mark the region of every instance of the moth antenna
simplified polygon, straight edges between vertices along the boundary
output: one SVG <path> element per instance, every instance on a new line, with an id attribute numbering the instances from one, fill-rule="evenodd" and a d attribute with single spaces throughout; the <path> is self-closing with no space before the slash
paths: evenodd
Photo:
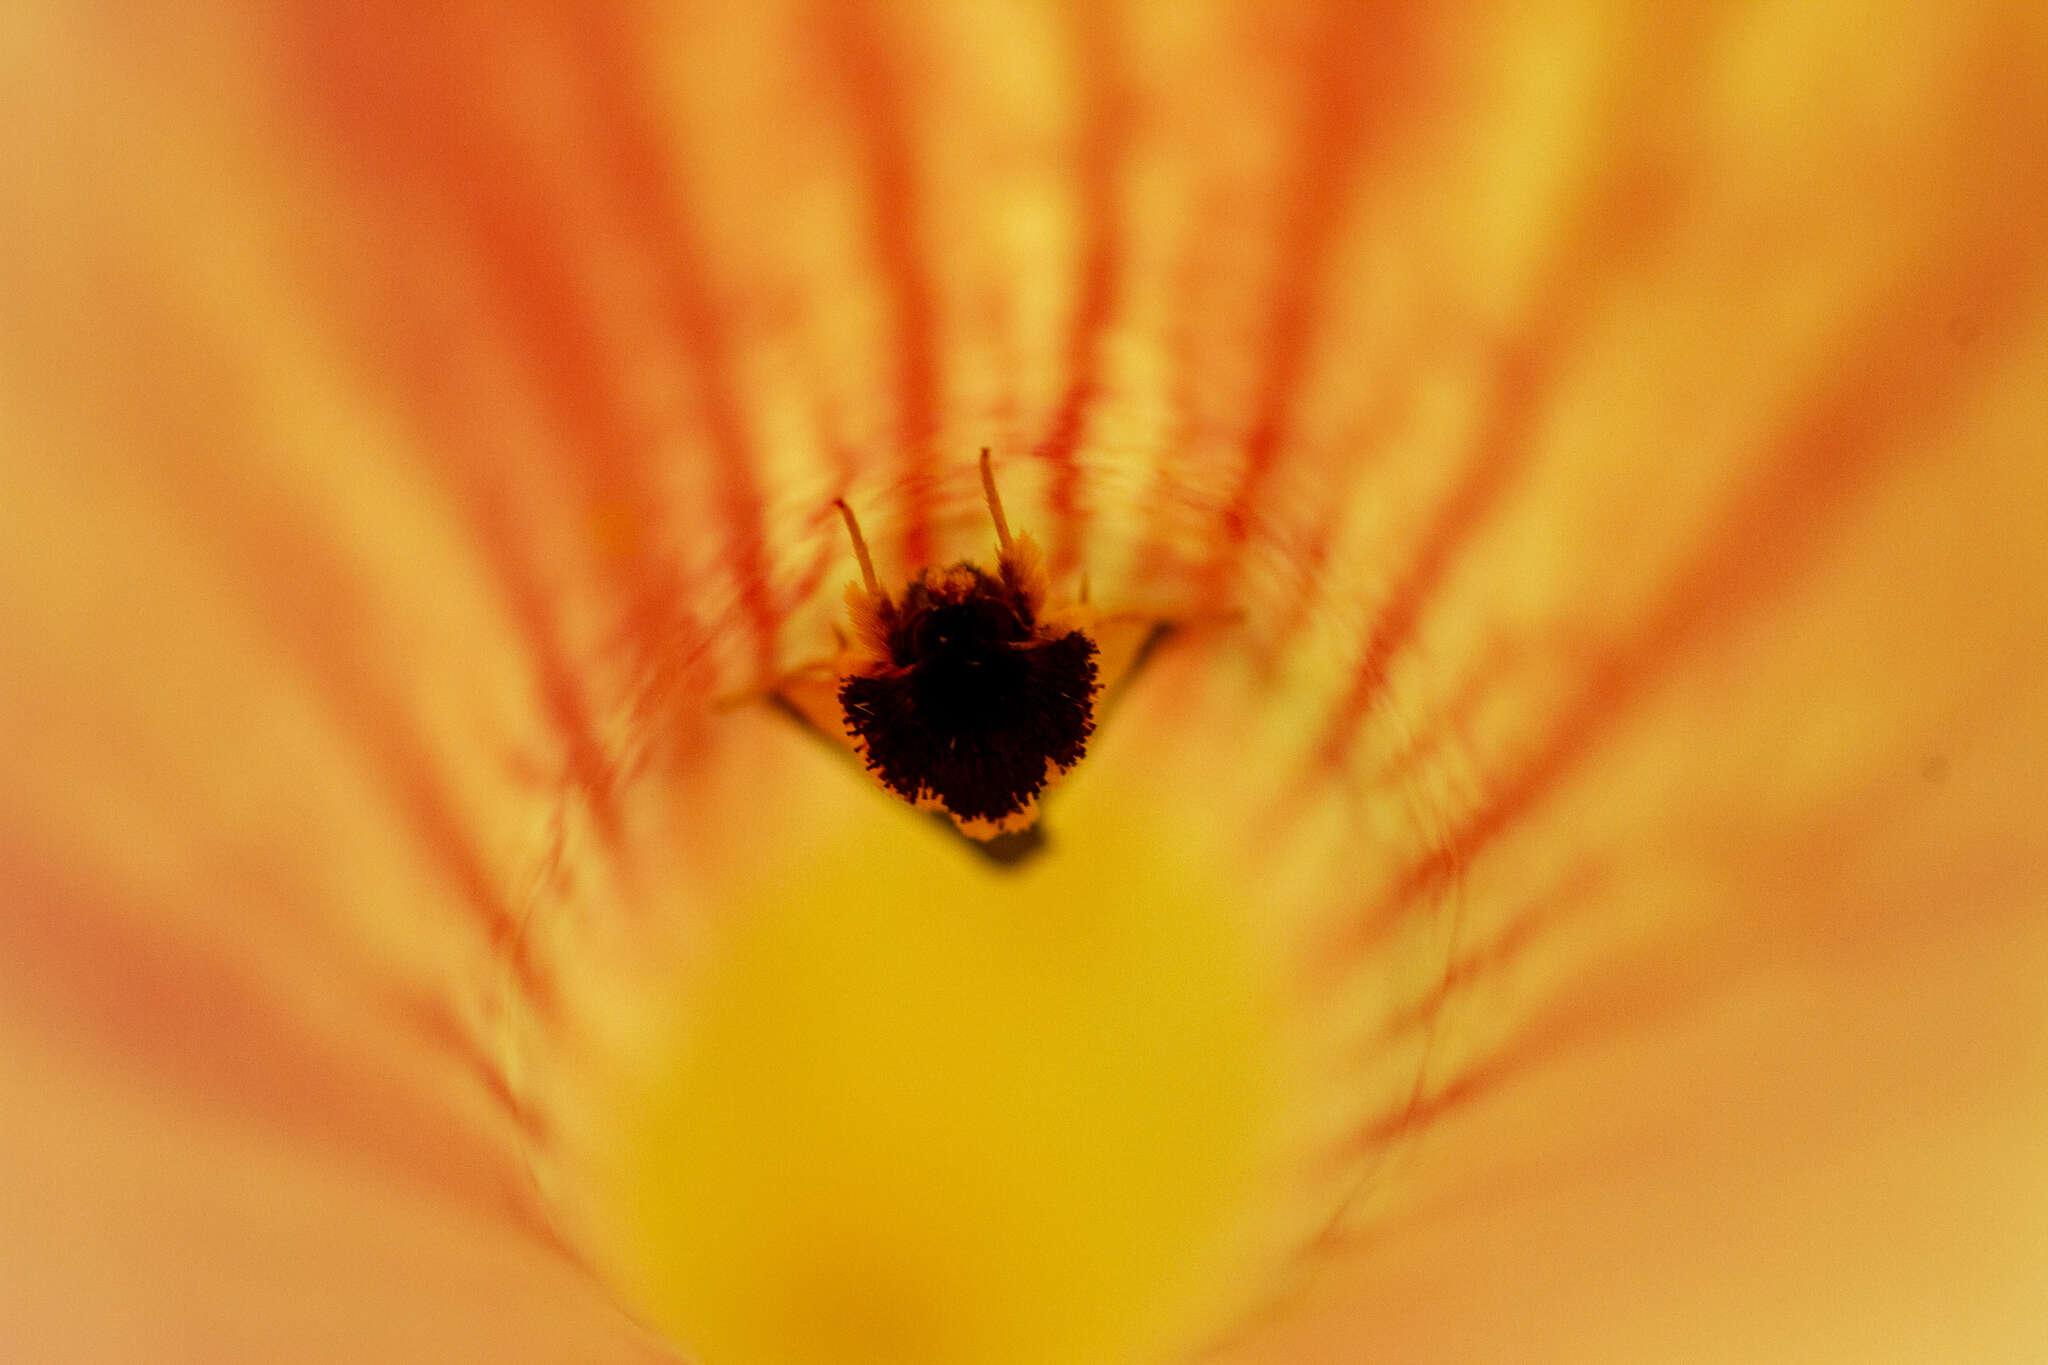
<path id="1" fill-rule="evenodd" d="M 862 575 L 865 589 L 869 596 L 878 601 L 886 600 L 878 580 L 870 553 L 853 512 L 842 497 L 833 501 L 847 528 Z"/>
<path id="2" fill-rule="evenodd" d="M 980 454 L 980 472 L 987 503 L 997 533 L 1000 551 L 1006 557 L 1012 552 L 1013 541 L 992 473 L 990 448 L 982 447 Z"/>

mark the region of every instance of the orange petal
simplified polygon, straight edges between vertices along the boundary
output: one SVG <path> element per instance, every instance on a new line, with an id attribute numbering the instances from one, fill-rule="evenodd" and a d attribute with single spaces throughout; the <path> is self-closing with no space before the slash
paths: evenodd
<path id="1" fill-rule="evenodd" d="M 1288 1192 L 1324 1218 L 1288 1289 L 1219 1348 L 1225 1360 L 2032 1359 L 2040 1353 L 2048 1216 L 2043 832 L 2033 789 L 2044 747 L 2043 280 L 2048 48 L 2033 6 L 1387 5 L 849 6 L 181 6 L 174 20 L 27 4 L 0 46 L 0 738 L 15 766 L 0 821 L 0 1346 L 19 1358 L 646 1358 L 659 1352 L 586 1269 L 561 1191 L 630 1018 L 777 861 L 879 818 L 776 718 L 709 707 L 827 651 L 845 559 L 831 499 L 858 501 L 885 581 L 986 544 L 972 451 L 998 449 L 1009 516 L 1108 612 L 1233 619 L 1168 653 L 1070 784 L 1073 812 L 1129 810 L 1225 866 L 1241 912 L 1292 953 L 1293 1022 L 1321 1089 L 1297 1099 L 1316 1144 Z"/>

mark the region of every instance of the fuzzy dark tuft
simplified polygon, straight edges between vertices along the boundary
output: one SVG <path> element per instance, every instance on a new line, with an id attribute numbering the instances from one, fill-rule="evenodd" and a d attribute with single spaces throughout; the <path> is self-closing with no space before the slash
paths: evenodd
<path id="1" fill-rule="evenodd" d="M 1048 761 L 1062 770 L 1080 760 L 1092 730 L 1097 674 L 1095 643 L 1079 630 L 1048 637 L 1039 630 L 1022 598 L 999 580 L 973 569 L 971 585 L 953 591 L 914 582 L 892 626 L 890 665 L 844 679 L 838 694 L 849 726 L 862 741 L 868 766 L 886 786 L 912 802 L 930 793 L 961 819 L 1000 820 L 1022 809 L 1045 786 Z"/>

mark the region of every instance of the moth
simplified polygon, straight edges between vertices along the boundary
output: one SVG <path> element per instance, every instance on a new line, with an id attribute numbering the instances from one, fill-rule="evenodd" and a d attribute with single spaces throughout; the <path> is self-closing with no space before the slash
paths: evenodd
<path id="1" fill-rule="evenodd" d="M 1166 628 L 1147 617 L 1099 613 L 1087 600 L 1086 581 L 1071 601 L 1053 591 L 1041 549 L 1027 532 L 1012 534 L 994 478 L 990 450 L 981 450 L 980 478 L 996 541 L 992 568 L 969 560 L 917 568 L 899 594 L 884 588 L 855 513 L 843 498 L 834 502 L 846 528 L 861 578 L 846 587 L 847 628 L 831 661 L 792 673 L 774 693 L 782 707 L 853 754 L 885 789 L 919 809 L 933 812 L 999 862 L 1014 861 L 1042 845 L 1038 822 L 1040 798 L 1083 759 L 1099 722 L 1105 689 L 1128 673 Z"/>

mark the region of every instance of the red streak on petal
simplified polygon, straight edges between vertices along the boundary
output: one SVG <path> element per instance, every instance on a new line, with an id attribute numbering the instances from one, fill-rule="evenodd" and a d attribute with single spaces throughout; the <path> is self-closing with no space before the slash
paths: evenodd
<path id="1" fill-rule="evenodd" d="M 1356 489 L 1372 465 L 1372 458 L 1409 410 L 1412 391 L 1391 383 L 1377 389 L 1331 449 L 1338 458 L 1324 458 L 1320 463 L 1327 486 L 1320 511 L 1288 567 L 1299 586 L 1280 603 L 1271 638 L 1277 647 L 1289 641 L 1313 621 L 1321 596 L 1321 582 L 1346 518 L 1354 511 L 1358 500 Z"/>
<path id="2" fill-rule="evenodd" d="M 938 400 L 937 306 L 932 282 L 923 265 L 918 219 L 919 192 L 911 130 L 911 111 L 905 107 L 902 70 L 873 25 L 880 21 L 865 7 L 827 2 L 819 8 L 818 21 L 853 109 L 873 187 L 873 227 L 880 268 L 895 290 L 899 335 L 896 349 L 898 418 L 903 478 L 902 564 L 913 569 L 932 562 L 938 462 L 933 444 L 939 425 Z"/>
<path id="3" fill-rule="evenodd" d="M 659 278 L 668 317 L 705 377 L 718 371 L 702 286 L 679 263 L 692 257 L 680 223 L 664 215 L 648 178 L 665 160 L 646 144 L 645 124 L 613 90 L 620 80 L 589 28 L 554 49 L 582 61 L 570 70 L 611 141 L 574 164 L 598 169 L 597 184 L 560 184 L 563 165 L 536 163 L 502 122 L 502 76 L 456 32 L 443 31 L 408 7 L 390 13 L 364 6 L 342 19 L 320 18 L 294 37 L 315 118 L 338 130 L 340 144 L 359 157 L 352 169 L 379 190 L 403 227 L 454 213 L 465 264 L 477 264 L 558 435 L 554 473 L 570 480 L 591 509 L 624 508 L 644 520 L 668 511 L 646 432 L 625 409 L 598 302 L 588 297 L 571 269 L 595 206 L 612 242 L 638 246 L 638 258 L 669 272 Z M 730 391 L 712 379 L 699 387 L 722 484 L 720 520 L 757 671 L 773 663 L 775 614 L 766 602 L 765 542 L 759 497 Z M 618 584 L 639 646 L 651 655 L 683 648 L 697 658 L 705 627 L 688 608 L 702 593 L 663 589 L 676 567 L 642 534 L 631 547 Z M 499 452 L 483 448 L 456 422 L 450 460 L 472 466 L 461 475 L 470 494 L 505 477 Z M 460 357 L 475 340 L 450 335 L 425 341 Z"/>
<path id="4" fill-rule="evenodd" d="M 682 195 L 671 173 L 673 157 L 663 151 L 654 131 L 644 75 L 633 58 L 631 37 L 612 30 L 613 12 L 601 9 L 579 19 L 571 28 L 588 39 L 588 95 L 606 141 L 600 160 L 627 227 L 643 242 L 665 313 L 692 350 L 697 366 L 699 403 L 720 477 L 720 507 L 730 571 L 739 590 L 742 614 L 753 636 L 754 685 L 764 685 L 774 674 L 779 614 L 770 594 L 763 495 L 754 476 L 755 459 L 738 396 L 725 380 L 731 343 L 701 268 L 705 255 L 692 227 L 684 220 Z"/>
<path id="5" fill-rule="evenodd" d="M 1539 343 L 1511 348 L 1497 359 L 1495 397 L 1475 452 L 1456 488 L 1407 562 L 1402 575 L 1374 623 L 1349 689 L 1332 712 L 1323 743 L 1322 760 L 1333 768 L 1346 761 L 1358 724 L 1385 684 L 1387 666 L 1396 653 L 1410 642 L 1428 604 L 1436 595 L 1451 563 L 1497 506 L 1514 473 L 1526 462 L 1532 430 L 1549 377 L 1548 364 L 1557 354 L 1555 347 Z"/>
<path id="6" fill-rule="evenodd" d="M 310 695 L 321 698 L 388 801 L 393 822 L 422 849 L 448 880 L 457 904 L 495 952 L 516 947 L 518 919 L 507 887 L 472 836 L 471 822 L 444 776 L 446 770 L 411 711 L 404 680 L 377 677 L 361 655 L 362 642 L 379 638 L 369 590 L 335 547 L 304 535 L 306 520 L 293 516 L 288 495 L 253 482 L 242 471 L 264 467 L 264 452 L 244 449 L 225 465 L 219 458 L 222 434 L 214 424 L 182 429 L 168 412 L 159 427 L 163 451 L 171 458 L 149 469 L 159 477 L 163 502 L 199 527 L 199 543 L 219 548 L 253 614 L 255 630 L 302 670 Z M 255 412 L 263 406 L 244 372 L 179 332 L 188 382 L 220 397 L 223 411 Z M 509 954 L 514 975 L 538 1017 L 551 1018 L 557 1003 L 552 981 L 522 954 Z M 138 306 L 131 323 L 136 340 L 149 341 L 150 313 Z"/>
<path id="7" fill-rule="evenodd" d="M 1719 960 L 1710 960 L 1712 944 L 1695 945 L 1699 951 L 1687 952 L 1666 942 L 1608 963 L 1601 973 L 1574 980 L 1571 991 L 1554 996 L 1534 1017 L 1523 1022 L 1510 1043 L 1430 1090 L 1419 1076 L 1416 1090 L 1402 1108 L 1368 1122 L 1344 1146 L 1353 1155 L 1368 1153 L 1405 1134 L 1432 1125 L 1498 1091 L 1532 1068 L 1615 1031 L 1677 1016 L 1712 993 L 1737 967 L 1724 952 Z"/>
<path id="8" fill-rule="evenodd" d="M 1500 689 L 1513 684 L 1515 669 L 1530 652 L 1523 645 L 1500 641 L 1488 648 L 1457 684 L 1455 693 L 1438 707 L 1425 728 L 1365 778 L 1369 786 L 1380 790 L 1400 790 L 1421 773 L 1470 728 L 1470 722 L 1484 704 L 1500 694 Z M 1561 640 L 1556 646 L 1560 651 L 1571 647 Z"/>
<path id="9" fill-rule="evenodd" d="M 1373 1046 L 1378 1047 L 1415 1029 L 1433 1027 L 1449 997 L 1490 975 L 1507 968 L 1547 934 L 1583 908 L 1593 896 L 1611 883 L 1615 872 L 1610 863 L 1588 855 L 1556 879 L 1549 890 L 1501 917 L 1502 927 L 1484 945 L 1467 949 L 1454 942 L 1443 976 L 1436 989 L 1411 1006 L 1395 1013 Z M 1417 1077 L 1417 1087 L 1423 1086 L 1428 1059 Z"/>
<path id="10" fill-rule="evenodd" d="M 1293 209 L 1281 231 L 1281 272 L 1272 293 L 1262 369 L 1237 484 L 1221 512 L 1222 553 L 1210 561 L 1211 591 L 1222 591 L 1251 535 L 1254 516 L 1286 445 L 1293 406 L 1306 377 L 1310 348 L 1321 314 L 1317 302 L 1344 240 L 1342 229 L 1357 186 L 1368 181 L 1370 155 L 1382 146 L 1422 87 L 1414 6 L 1332 4 L 1313 46 L 1317 66 L 1305 86 L 1307 111 L 1301 138 Z"/>
<path id="11" fill-rule="evenodd" d="M 1325 1237 L 1340 1227 L 1350 1198 L 1361 1191 L 1375 1168 L 1360 1170 L 1357 1163 L 1403 1131 L 1424 1108 L 1437 1034 L 1448 1001 L 1461 990 L 1511 965 L 1548 932 L 1583 910 L 1590 898 L 1612 882 L 1613 869 L 1607 863 L 1589 857 L 1574 865 L 1545 892 L 1504 917 L 1504 925 L 1489 942 L 1476 949 L 1461 950 L 1454 936 L 1442 977 L 1434 989 L 1390 1016 L 1365 1042 L 1361 1065 L 1371 1065 L 1387 1046 L 1421 1029 L 1425 1033 L 1424 1050 L 1405 1102 L 1391 1114 L 1378 1115 L 1321 1155 L 1327 1178 L 1343 1177 L 1348 1171 L 1357 1183 L 1332 1218 Z"/>
<path id="12" fill-rule="evenodd" d="M 0 879 L 9 889 L 9 913 L 0 917 L 0 996 L 9 1012 L 28 1011 L 50 1042 L 103 1058 L 128 1077 L 182 1103 L 245 1115 L 295 1144 L 417 1184 L 551 1243 L 553 1238 L 507 1133 L 490 1133 L 447 1102 L 454 1090 L 444 1083 L 420 1083 L 380 1067 L 361 1035 L 321 1030 L 275 980 L 221 946 L 204 944 L 176 928 L 166 910 L 82 888 L 44 860 L 15 847 L 0 847 Z M 252 886 L 252 869 L 223 867 L 219 895 L 246 904 L 252 892 L 279 914 L 318 917 L 319 908 L 291 903 L 304 892 L 290 886 Z M 478 1059 L 442 1053 L 453 1069 L 470 1070 Z M 392 1054 L 409 1050 L 394 1040 Z"/>
<path id="13" fill-rule="evenodd" d="M 1493 398 L 1470 460 L 1451 494 L 1408 561 L 1368 635 L 1348 690 L 1330 715 L 1322 746 L 1324 763 L 1335 768 L 1346 762 L 1359 722 L 1384 687 L 1389 663 L 1408 644 L 1453 564 L 1492 515 L 1526 462 L 1556 365 L 1569 351 L 1590 310 L 1625 267 L 1670 232 L 1680 190 L 1669 167 L 1623 160 L 1593 193 L 1557 256 L 1530 325 L 1496 354 Z"/>
<path id="14" fill-rule="evenodd" d="M 340 723 L 393 800 L 397 822 L 431 857 L 453 884 L 457 903 L 467 909 L 489 948 L 506 962 L 536 1018 L 553 1020 L 560 1006 L 553 981 L 525 948 L 520 912 L 513 904 L 509 886 L 472 837 L 471 825 L 442 777 L 443 768 L 406 710 L 403 694 L 370 678 L 354 651 L 369 632 L 353 624 L 362 612 L 339 566 L 285 532 L 267 532 L 254 517 L 244 519 L 235 551 L 252 571 L 244 581 L 259 618 L 304 666 L 308 684 L 327 699 Z M 209 507 L 226 512 L 234 507 L 234 494 L 225 487 L 206 497 L 195 472 L 185 476 Z M 235 533 L 226 532 L 222 543 L 235 543 Z"/>
<path id="15" fill-rule="evenodd" d="M 1558 717 L 1533 757 L 1455 830 L 1447 843 L 1413 862 L 1388 895 L 1360 916 L 1329 951 L 1340 960 L 1371 949 L 1419 897 L 1441 884 L 1551 795 L 1666 674 L 1715 630 L 1724 629 L 1788 592 L 1858 496 L 1891 468 L 1922 449 L 1913 440 L 1968 397 L 1980 371 L 1947 353 L 1939 320 L 1954 315 L 1957 300 L 1969 300 L 1987 349 L 2010 338 L 2035 300 L 2042 242 L 2024 240 L 2008 226 L 2032 219 L 2012 205 L 2012 212 L 1987 214 L 1929 253 L 1923 269 L 1905 272 L 1897 291 L 1859 326 L 1847 328 L 1841 362 L 1822 367 L 1830 382 L 1790 421 L 1693 561 L 1676 576 L 1634 637 L 1591 665 L 1575 701 Z"/>
<path id="16" fill-rule="evenodd" d="M 1112 86 L 1110 74 L 1118 66 L 1107 14 L 1085 5 L 1077 16 L 1076 47 L 1082 78 L 1082 138 L 1077 175 L 1085 243 L 1069 346 L 1071 378 L 1048 431 L 1034 453 L 1051 464 L 1049 572 L 1056 576 L 1070 571 L 1079 559 L 1081 470 L 1077 454 L 1088 406 L 1100 390 L 1101 342 L 1112 312 L 1118 253 L 1115 196 L 1120 151 L 1129 135 L 1128 96 Z"/>
<path id="17" fill-rule="evenodd" d="M 1185 262 L 1176 273 L 1174 295 L 1180 309 L 1159 340 L 1168 360 L 1168 410 L 1172 415 L 1156 435 L 1157 449 L 1153 456 L 1152 490 L 1145 500 L 1150 509 L 1145 530 L 1139 538 L 1134 575 L 1138 583 L 1156 583 L 1173 575 L 1176 537 L 1170 528 L 1188 499 L 1173 473 L 1182 462 L 1176 453 L 1196 443 L 1198 435 L 1195 414 L 1198 337 L 1193 285 L 1201 272 L 1197 261 Z"/>
<path id="18" fill-rule="evenodd" d="M 515 623 L 528 647 L 544 711 L 564 748 L 565 779 L 585 800 L 596 831 L 609 850 L 616 851 L 621 830 L 616 773 L 598 738 L 595 717 L 577 670 L 560 637 L 543 580 L 537 575 L 508 518 L 494 506 L 487 492 L 479 488 L 468 501 L 477 514 L 477 531 L 487 561 L 494 567 Z"/>

